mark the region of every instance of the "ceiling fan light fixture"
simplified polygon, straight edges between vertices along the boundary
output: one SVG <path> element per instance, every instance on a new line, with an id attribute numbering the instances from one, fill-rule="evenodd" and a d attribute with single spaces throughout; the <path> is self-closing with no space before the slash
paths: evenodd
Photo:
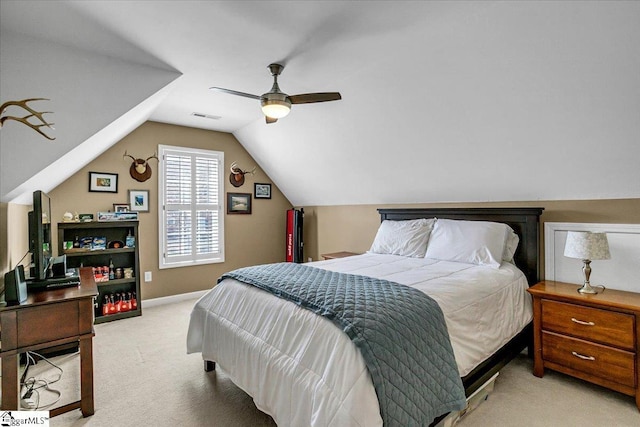
<path id="1" fill-rule="evenodd" d="M 285 95 L 276 97 L 272 96 L 268 98 L 263 96 L 261 99 L 262 110 L 265 116 L 276 119 L 282 118 L 288 115 L 290 111 L 291 107 L 291 103 Z"/>

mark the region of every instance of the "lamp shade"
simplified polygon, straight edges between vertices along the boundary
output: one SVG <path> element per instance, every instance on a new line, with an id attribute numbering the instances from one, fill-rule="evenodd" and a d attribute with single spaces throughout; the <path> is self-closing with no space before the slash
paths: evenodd
<path id="1" fill-rule="evenodd" d="M 267 116 L 271 118 L 278 119 L 282 118 L 288 115 L 290 111 L 291 107 L 291 102 L 285 94 L 277 93 L 272 93 L 267 96 L 269 97 L 263 96 L 261 99 L 261 104 L 263 113 Z"/>
<path id="2" fill-rule="evenodd" d="M 564 256 L 574 258 L 585 260 L 603 260 L 611 258 L 606 233 L 580 232 L 568 231 L 564 252 Z"/>

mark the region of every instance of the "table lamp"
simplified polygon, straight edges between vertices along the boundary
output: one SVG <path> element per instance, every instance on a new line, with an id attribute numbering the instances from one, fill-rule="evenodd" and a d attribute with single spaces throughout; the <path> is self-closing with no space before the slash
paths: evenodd
<path id="1" fill-rule="evenodd" d="M 611 258 L 606 233 L 580 232 L 568 231 L 564 252 L 564 256 L 572 258 L 583 259 L 583 265 L 584 283 L 582 287 L 577 291 L 584 294 L 598 294 L 597 290 L 592 287 L 589 282 L 591 271 L 590 264 L 592 260 L 603 260 Z"/>

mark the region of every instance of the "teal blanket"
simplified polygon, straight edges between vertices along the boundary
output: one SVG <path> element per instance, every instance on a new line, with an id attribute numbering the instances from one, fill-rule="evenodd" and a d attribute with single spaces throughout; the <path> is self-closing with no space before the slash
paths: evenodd
<path id="1" fill-rule="evenodd" d="M 438 416 L 465 407 L 465 393 L 458 371 L 442 311 L 433 299 L 419 291 L 404 285 L 370 277 L 333 272 L 295 263 L 278 263 L 238 269 L 223 275 L 218 282 L 226 278 L 232 278 L 267 291 L 279 297 L 293 302 L 330 320 L 348 335 L 361 352 L 371 375 L 380 405 L 381 415 L 385 426 L 427 426 Z"/>

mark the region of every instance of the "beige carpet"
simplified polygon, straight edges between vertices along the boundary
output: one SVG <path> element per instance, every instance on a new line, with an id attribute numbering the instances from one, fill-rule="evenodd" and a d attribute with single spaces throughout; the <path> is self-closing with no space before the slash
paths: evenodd
<path id="1" fill-rule="evenodd" d="M 211 373 L 204 373 L 200 354 L 186 355 L 185 339 L 190 311 L 195 300 L 148 308 L 141 317 L 97 325 L 94 348 L 96 414 L 85 419 L 78 410 L 51 419 L 51 427 L 82 426 L 101 427 L 124 426 L 274 426 L 271 418 L 257 410 L 250 397 L 234 385 L 218 367 Z M 503 369 L 498 377 L 493 394 L 474 411 L 464 417 L 457 425 L 462 427 L 529 426 L 635 426 L 640 426 L 640 415 L 633 398 L 576 380 L 549 371 L 542 380 L 531 375 L 531 361 L 522 355 Z M 55 358 L 65 370 L 62 381 L 51 386 L 64 391 L 60 404 L 77 399 L 79 394 L 76 384 L 79 370 L 77 356 L 68 355 Z M 45 364 L 41 362 L 29 374 L 50 378 L 54 376 L 52 369 L 42 372 Z M 42 397 L 43 403 L 50 402 L 54 395 L 44 393 Z"/>

